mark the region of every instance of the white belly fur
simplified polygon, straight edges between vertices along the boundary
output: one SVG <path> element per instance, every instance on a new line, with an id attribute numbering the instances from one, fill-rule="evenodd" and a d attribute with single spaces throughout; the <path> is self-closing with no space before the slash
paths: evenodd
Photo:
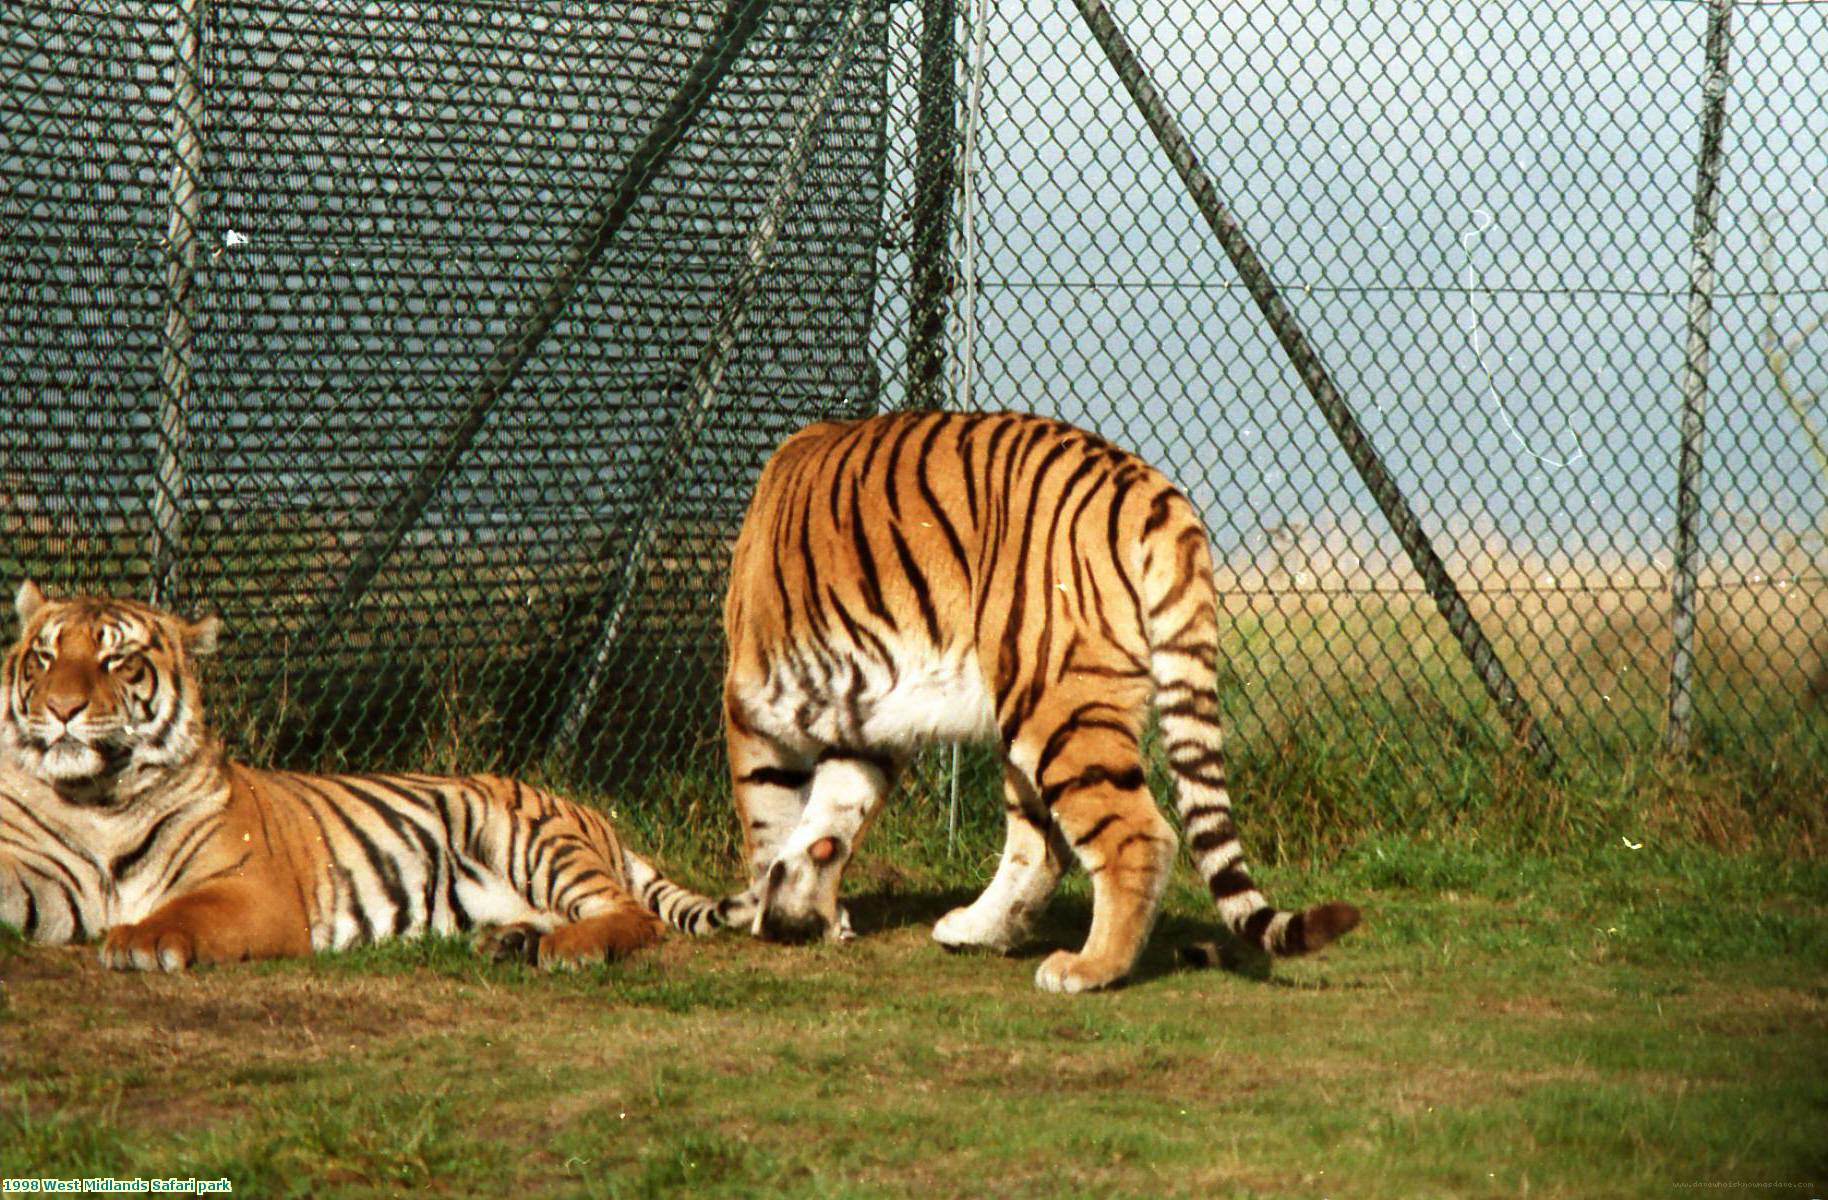
<path id="1" fill-rule="evenodd" d="M 995 740 L 997 733 L 995 706 L 975 655 L 953 660 L 937 659 L 903 665 L 892 685 L 887 672 L 860 665 L 852 669 L 864 672 L 864 686 L 853 693 L 864 718 L 860 730 L 849 727 L 849 703 L 854 677 L 838 679 L 828 693 L 808 698 L 790 689 L 774 701 L 756 700 L 750 714 L 763 731 L 789 745 L 848 745 L 860 739 L 865 747 L 901 751 L 936 742 Z M 809 707 L 811 717 L 804 728 L 799 721 Z"/>

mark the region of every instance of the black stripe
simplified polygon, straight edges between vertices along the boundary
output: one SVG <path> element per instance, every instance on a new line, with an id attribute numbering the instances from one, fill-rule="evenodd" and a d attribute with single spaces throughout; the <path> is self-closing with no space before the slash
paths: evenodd
<path id="1" fill-rule="evenodd" d="M 1149 617 L 1153 619 L 1159 616 L 1180 601 L 1199 574 L 1192 561 L 1205 544 L 1204 531 L 1196 527 L 1185 530 L 1179 537 L 1176 544 L 1178 572 L 1173 587 L 1149 609 Z"/>
<path id="2" fill-rule="evenodd" d="M 398 932 L 410 903 L 395 865 L 390 856 L 385 854 L 351 813 L 346 811 L 324 787 L 333 780 L 311 780 L 305 777 L 296 777 L 299 783 L 313 793 L 325 812 L 332 816 L 355 843 L 367 861 L 386 898 L 394 907 L 393 925 Z M 346 865 L 339 867 L 348 881 L 352 912 L 356 915 L 366 937 L 372 940 L 375 928 L 362 902 L 362 895 Z"/>
<path id="3" fill-rule="evenodd" d="M 852 615 L 849 607 L 828 586 L 825 596 L 826 603 L 858 647 L 872 654 L 889 672 L 891 689 L 898 676 L 894 661 L 894 654 L 883 640 L 864 626 Z"/>
<path id="4" fill-rule="evenodd" d="M 812 548 L 811 534 L 812 514 L 809 506 L 801 515 L 799 548 L 805 577 L 804 593 L 807 598 L 807 619 L 815 635 L 822 638 L 828 636 L 830 622 L 826 618 L 819 603 L 821 592 L 817 559 Z"/>
<path id="5" fill-rule="evenodd" d="M 1208 881 L 1209 891 L 1216 902 L 1245 892 L 1253 890 L 1255 886 L 1242 863 L 1234 863 L 1215 875 Z"/>
<path id="6" fill-rule="evenodd" d="M 22 804 L 12 808 L 15 813 L 31 823 L 42 837 L 38 844 L 23 841 L 16 843 L 24 849 L 35 850 L 62 874 L 71 886 L 80 889 L 81 882 L 65 863 L 54 855 L 45 854 L 40 847 L 46 841 L 81 861 L 86 857 L 81 848 L 66 841 Z"/>
<path id="7" fill-rule="evenodd" d="M 766 766 L 750 771 L 738 779 L 738 784 L 751 784 L 795 790 L 805 786 L 811 779 L 811 771 L 775 766 Z"/>
<path id="8" fill-rule="evenodd" d="M 186 891 L 193 890 L 218 879 L 242 874 L 244 866 L 252 857 L 252 850 L 245 850 L 233 861 L 224 864 L 208 874 L 191 881 Z"/>
<path id="9" fill-rule="evenodd" d="M 1146 784 L 1144 774 L 1139 765 L 1115 770 L 1104 766 L 1091 766 L 1072 778 L 1043 788 L 1041 797 L 1044 805 L 1050 809 L 1068 792 L 1105 784 L 1109 784 L 1123 790 L 1139 790 Z"/>
<path id="10" fill-rule="evenodd" d="M 361 942 L 372 942 L 376 940 L 374 927 L 365 908 L 362 904 L 359 890 L 349 869 L 340 862 L 332 858 L 332 880 L 341 884 L 340 891 L 336 891 L 337 913 L 343 911 L 343 901 L 347 901 L 347 908 L 357 924 Z"/>
<path id="11" fill-rule="evenodd" d="M 87 941 L 90 936 L 77 895 L 64 888 L 64 900 L 70 912 L 73 926 L 72 940 L 78 942 Z"/>
<path id="12" fill-rule="evenodd" d="M 858 495 L 853 492 L 851 521 L 853 544 L 861 574 L 861 583 L 865 603 L 874 614 L 891 628 L 897 628 L 897 624 L 887 608 L 883 598 L 879 574 L 874 559 L 874 553 L 869 541 Z"/>
<path id="13" fill-rule="evenodd" d="M 1142 536 L 1146 539 L 1157 529 L 1167 522 L 1169 505 L 1175 493 L 1171 488 L 1160 493 L 1151 501 L 1150 510 L 1142 531 Z"/>
<path id="14" fill-rule="evenodd" d="M 179 810 L 173 810 L 154 823 L 145 836 L 133 849 L 113 859 L 109 868 L 110 877 L 117 882 L 121 881 L 148 853 L 164 828 L 178 815 Z"/>
<path id="15" fill-rule="evenodd" d="M 860 422 L 860 428 L 868 433 L 868 444 L 862 447 L 863 457 L 855 472 L 855 477 L 860 485 L 865 480 L 870 478 L 875 459 L 888 437 L 887 431 L 891 426 L 891 422 L 886 420 Z M 851 448 L 842 455 L 842 460 L 847 466 L 855 454 L 857 448 Z"/>
<path id="16" fill-rule="evenodd" d="M 168 858 L 167 865 L 158 882 L 157 893 L 164 893 L 175 887 L 184 877 L 191 864 L 222 828 L 225 823 L 219 816 L 198 821 L 180 842 Z"/>
<path id="17" fill-rule="evenodd" d="M 576 909 L 581 902 L 601 895 L 605 892 L 619 888 L 617 881 L 601 869 L 593 866 L 584 868 L 568 877 L 554 892 L 552 906 L 553 910 L 563 913 L 570 921 L 579 919 Z M 583 896 L 577 899 L 571 899 L 572 895 L 582 889 L 588 889 Z"/>
<path id="18" fill-rule="evenodd" d="M 1021 532 L 1015 546 L 1015 575 L 1010 594 L 1014 605 L 1011 618 L 1005 626 L 999 651 L 994 693 L 1000 709 L 1009 699 L 1020 669 L 1020 640 L 1029 605 L 1028 569 L 1036 522 L 1036 503 L 1046 472 L 1064 450 L 1064 444 L 1056 444 L 1049 450 L 1035 474 L 1028 481 L 1024 489 L 1031 501 L 1024 508 Z M 1004 483 L 1006 503 L 1012 500 L 1013 475 L 1018 466 L 1026 477 L 1028 459 L 1051 430 L 1037 422 L 1019 448 L 1012 450 Z"/>
<path id="19" fill-rule="evenodd" d="M 1242 863 L 1233 863 L 1224 871 L 1220 871 L 1206 882 L 1206 891 L 1211 891 L 1213 900 L 1223 900 L 1256 889 L 1256 884 L 1250 883 L 1250 874 Z"/>
<path id="20" fill-rule="evenodd" d="M 443 872 L 444 857 L 439 853 L 439 846 L 431 831 L 405 816 L 395 804 L 364 790 L 367 785 L 378 788 L 430 815 L 437 810 L 423 794 L 409 790 L 405 781 L 395 777 L 362 775 L 337 778 L 351 797 L 371 806 L 402 843 L 410 847 L 415 843 L 423 853 L 426 870 L 421 893 L 425 922 L 431 922 L 438 889 L 438 878 Z M 412 917 L 410 910 L 396 912 L 394 933 L 403 934 L 411 927 Z M 394 878 L 404 896 L 404 882 L 394 862 Z M 360 779 L 364 786 L 356 786 L 353 779 Z"/>
<path id="21" fill-rule="evenodd" d="M 461 932 L 469 931 L 474 925 L 474 920 L 462 902 L 457 888 L 458 878 L 455 870 L 444 873 L 445 888 L 444 897 L 447 908 L 451 914 L 454 930 Z"/>
<path id="22" fill-rule="evenodd" d="M 1147 669 L 1142 667 L 1113 667 L 1091 664 L 1076 664 L 1069 668 L 1071 674 L 1084 675 L 1100 678 L 1131 679 L 1145 677 L 1149 674 Z"/>
<path id="23" fill-rule="evenodd" d="M 1275 909 L 1265 906 L 1257 909 L 1245 920 L 1240 931 L 1242 937 L 1249 941 L 1261 944 L 1264 932 L 1275 916 Z"/>
<path id="24" fill-rule="evenodd" d="M 898 427 L 891 441 L 891 445 L 885 472 L 886 480 L 884 489 L 890 515 L 896 518 L 900 517 L 899 496 L 899 488 L 897 477 L 900 456 L 907 439 L 915 429 L 915 421 L 904 419 L 897 422 Z"/>
<path id="25" fill-rule="evenodd" d="M 1121 552 L 1118 527 L 1119 519 L 1127 491 L 1136 478 L 1133 470 L 1120 470 L 1112 480 L 1114 494 L 1110 500 L 1106 532 L 1108 549 L 1114 565 L 1114 574 L 1130 598 L 1135 614 L 1135 628 L 1145 630 L 1149 627 L 1144 614 L 1142 600 L 1131 580 L 1125 564 L 1125 557 Z"/>
<path id="26" fill-rule="evenodd" d="M 1203 830 L 1192 837 L 1189 842 L 1190 850 L 1197 856 L 1219 848 L 1236 840 L 1235 831 L 1223 828 Z"/>
<path id="27" fill-rule="evenodd" d="M 1074 847 L 1081 847 L 1086 846 L 1108 827 L 1120 818 L 1115 814 L 1105 814 L 1096 821 L 1088 831 L 1073 841 Z"/>
<path id="28" fill-rule="evenodd" d="M 921 496 L 934 515 L 946 539 L 961 573 L 969 578 L 970 564 L 961 540 L 953 524 L 930 485 L 930 459 L 931 451 L 946 423 L 944 417 L 935 420 L 919 451 L 920 461 L 916 477 Z"/>
<path id="29" fill-rule="evenodd" d="M 972 467 L 971 455 L 975 439 L 968 445 L 967 440 L 977 427 L 979 418 L 967 421 L 958 421 L 958 435 L 955 449 L 961 461 L 966 501 L 967 514 L 975 531 L 981 532 L 979 519 L 976 475 Z"/>
<path id="30" fill-rule="evenodd" d="M 1064 750 L 1074 734 L 1084 730 L 1101 728 L 1123 734 L 1128 741 L 1135 742 L 1135 735 L 1129 723 L 1122 716 L 1101 718 L 1089 715 L 1099 709 L 1121 714 L 1122 710 L 1107 701 L 1090 701 L 1076 707 L 1048 738 L 1038 759 L 1034 774 L 1037 780 L 1043 777 L 1055 757 Z"/>
<path id="31" fill-rule="evenodd" d="M 1155 843 L 1160 840 L 1155 835 L 1145 832 L 1135 832 L 1124 838 L 1112 853 L 1112 857 L 1115 858 L 1131 845 L 1137 842 Z"/>
<path id="32" fill-rule="evenodd" d="M 889 528 L 891 539 L 910 587 L 914 593 L 931 643 L 937 647 L 943 644 L 939 628 L 937 614 L 930 596 L 930 586 L 901 534 L 898 526 L 891 524 Z"/>

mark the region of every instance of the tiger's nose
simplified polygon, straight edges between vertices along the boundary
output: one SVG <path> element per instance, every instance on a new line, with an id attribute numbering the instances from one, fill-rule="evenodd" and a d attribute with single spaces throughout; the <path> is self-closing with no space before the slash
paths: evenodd
<path id="1" fill-rule="evenodd" d="M 66 724 L 89 704 L 86 696 L 65 694 L 46 697 L 45 706 L 50 715 Z"/>

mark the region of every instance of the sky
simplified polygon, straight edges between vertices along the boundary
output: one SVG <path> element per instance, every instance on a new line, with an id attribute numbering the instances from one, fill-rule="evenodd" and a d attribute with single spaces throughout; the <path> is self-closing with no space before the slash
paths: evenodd
<path id="1" fill-rule="evenodd" d="M 1426 519 L 1448 539 L 1488 539 L 1654 560 L 1666 545 L 1673 513 L 1707 9 L 1702 3 L 1348 4 L 1295 0 L 1255 4 L 1142 3 L 1113 9 L 1347 397 Z M 1164 466 L 1202 503 L 1220 543 L 1247 544 L 1269 524 L 1362 525 L 1371 504 L 1071 5 L 989 5 L 978 178 L 978 407 L 1040 408 L 1099 427 Z M 1731 52 L 1709 384 L 1704 512 L 1721 553 L 1780 543 L 1821 523 L 1827 487 L 1758 347 L 1773 287 L 1779 333 L 1797 330 L 1828 308 L 1828 4 L 1737 5 Z M 1793 355 L 1793 382 L 1828 395 L 1828 331 L 1815 331 Z M 1767 273 L 1759 216 L 1774 250 Z"/>

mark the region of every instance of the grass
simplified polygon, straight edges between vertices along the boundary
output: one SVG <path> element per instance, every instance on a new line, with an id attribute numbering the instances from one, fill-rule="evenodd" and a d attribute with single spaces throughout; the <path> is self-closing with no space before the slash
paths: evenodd
<path id="1" fill-rule="evenodd" d="M 1704 581 L 1695 753 L 1681 762 L 1660 756 L 1662 631 L 1656 587 L 1634 590 L 1614 564 L 1615 589 L 1507 593 L 1471 601 L 1563 755 L 1563 770 L 1545 779 L 1515 751 L 1424 597 L 1293 589 L 1229 586 L 1224 706 L 1243 837 L 1272 896 L 1288 905 L 1343 898 L 1365 907 L 1367 927 L 1315 960 L 1196 973 L 1176 966 L 1175 946 L 1211 934 L 1211 905 L 1182 867 L 1135 981 L 1116 993 L 1071 999 L 1037 994 L 1030 980 L 1043 952 L 1082 940 L 1089 918 L 1086 881 L 1069 879 L 1027 949 L 1012 959 L 945 955 L 927 939 L 929 924 L 989 880 L 1002 840 L 994 761 L 961 754 L 958 845 L 944 837 L 950 759 L 921 760 L 864 845 L 846 889 L 862 937 L 855 945 L 784 949 L 725 934 L 565 977 L 479 962 L 461 940 L 430 940 L 164 979 L 103 973 L 86 949 L 33 947 L 0 934 L 0 1177 L 226 1176 L 241 1195 L 892 1196 L 1605 1196 L 1828 1182 L 1828 695 L 1813 689 L 1828 642 L 1828 595 L 1799 568 L 1772 585 L 1719 576 Z M 593 764 L 538 757 L 550 714 L 533 710 L 509 666 L 458 680 L 424 664 L 381 705 L 330 705 L 331 723 L 307 718 L 345 680 L 301 681 L 286 695 L 219 684 L 235 740 L 263 762 L 509 769 L 609 808 L 632 843 L 707 891 L 735 883 L 738 848 L 706 702 L 664 755 L 633 708 L 606 721 L 645 774 L 609 799 Z M 1487 576 L 1537 579 L 1568 564 L 1511 563 Z M 392 741 L 384 755 L 362 739 L 380 711 Z"/>
<path id="2" fill-rule="evenodd" d="M 0 943 L 7 1073 L 0 1089 L 0 1177 L 224 1176 L 251 1195 L 873 1196 L 877 1195 L 1588 1196 L 1666 1194 L 1678 1185 L 1828 1182 L 1828 863 L 1609 841 L 1550 857 L 1400 838 L 1372 837 L 1321 869 L 1262 872 L 1284 903 L 1345 897 L 1365 905 L 1368 926 L 1318 959 L 1216 972 L 1179 969 L 1173 946 L 1210 930 L 1210 906 L 1183 870 L 1134 984 L 1114 993 L 1069 999 L 1036 993 L 1030 979 L 1042 951 L 1081 938 L 1088 916 L 1084 879 L 1071 880 L 1017 958 L 947 955 L 927 940 L 927 924 L 986 878 L 996 831 L 971 821 L 956 854 L 896 836 L 892 812 L 853 871 L 849 893 L 862 938 L 848 947 L 772 948 L 739 935 L 672 941 L 646 957 L 559 977 L 476 960 L 456 938 L 383 946 L 311 960 L 217 968 L 175 978 L 106 974 L 86 950 Z"/>

